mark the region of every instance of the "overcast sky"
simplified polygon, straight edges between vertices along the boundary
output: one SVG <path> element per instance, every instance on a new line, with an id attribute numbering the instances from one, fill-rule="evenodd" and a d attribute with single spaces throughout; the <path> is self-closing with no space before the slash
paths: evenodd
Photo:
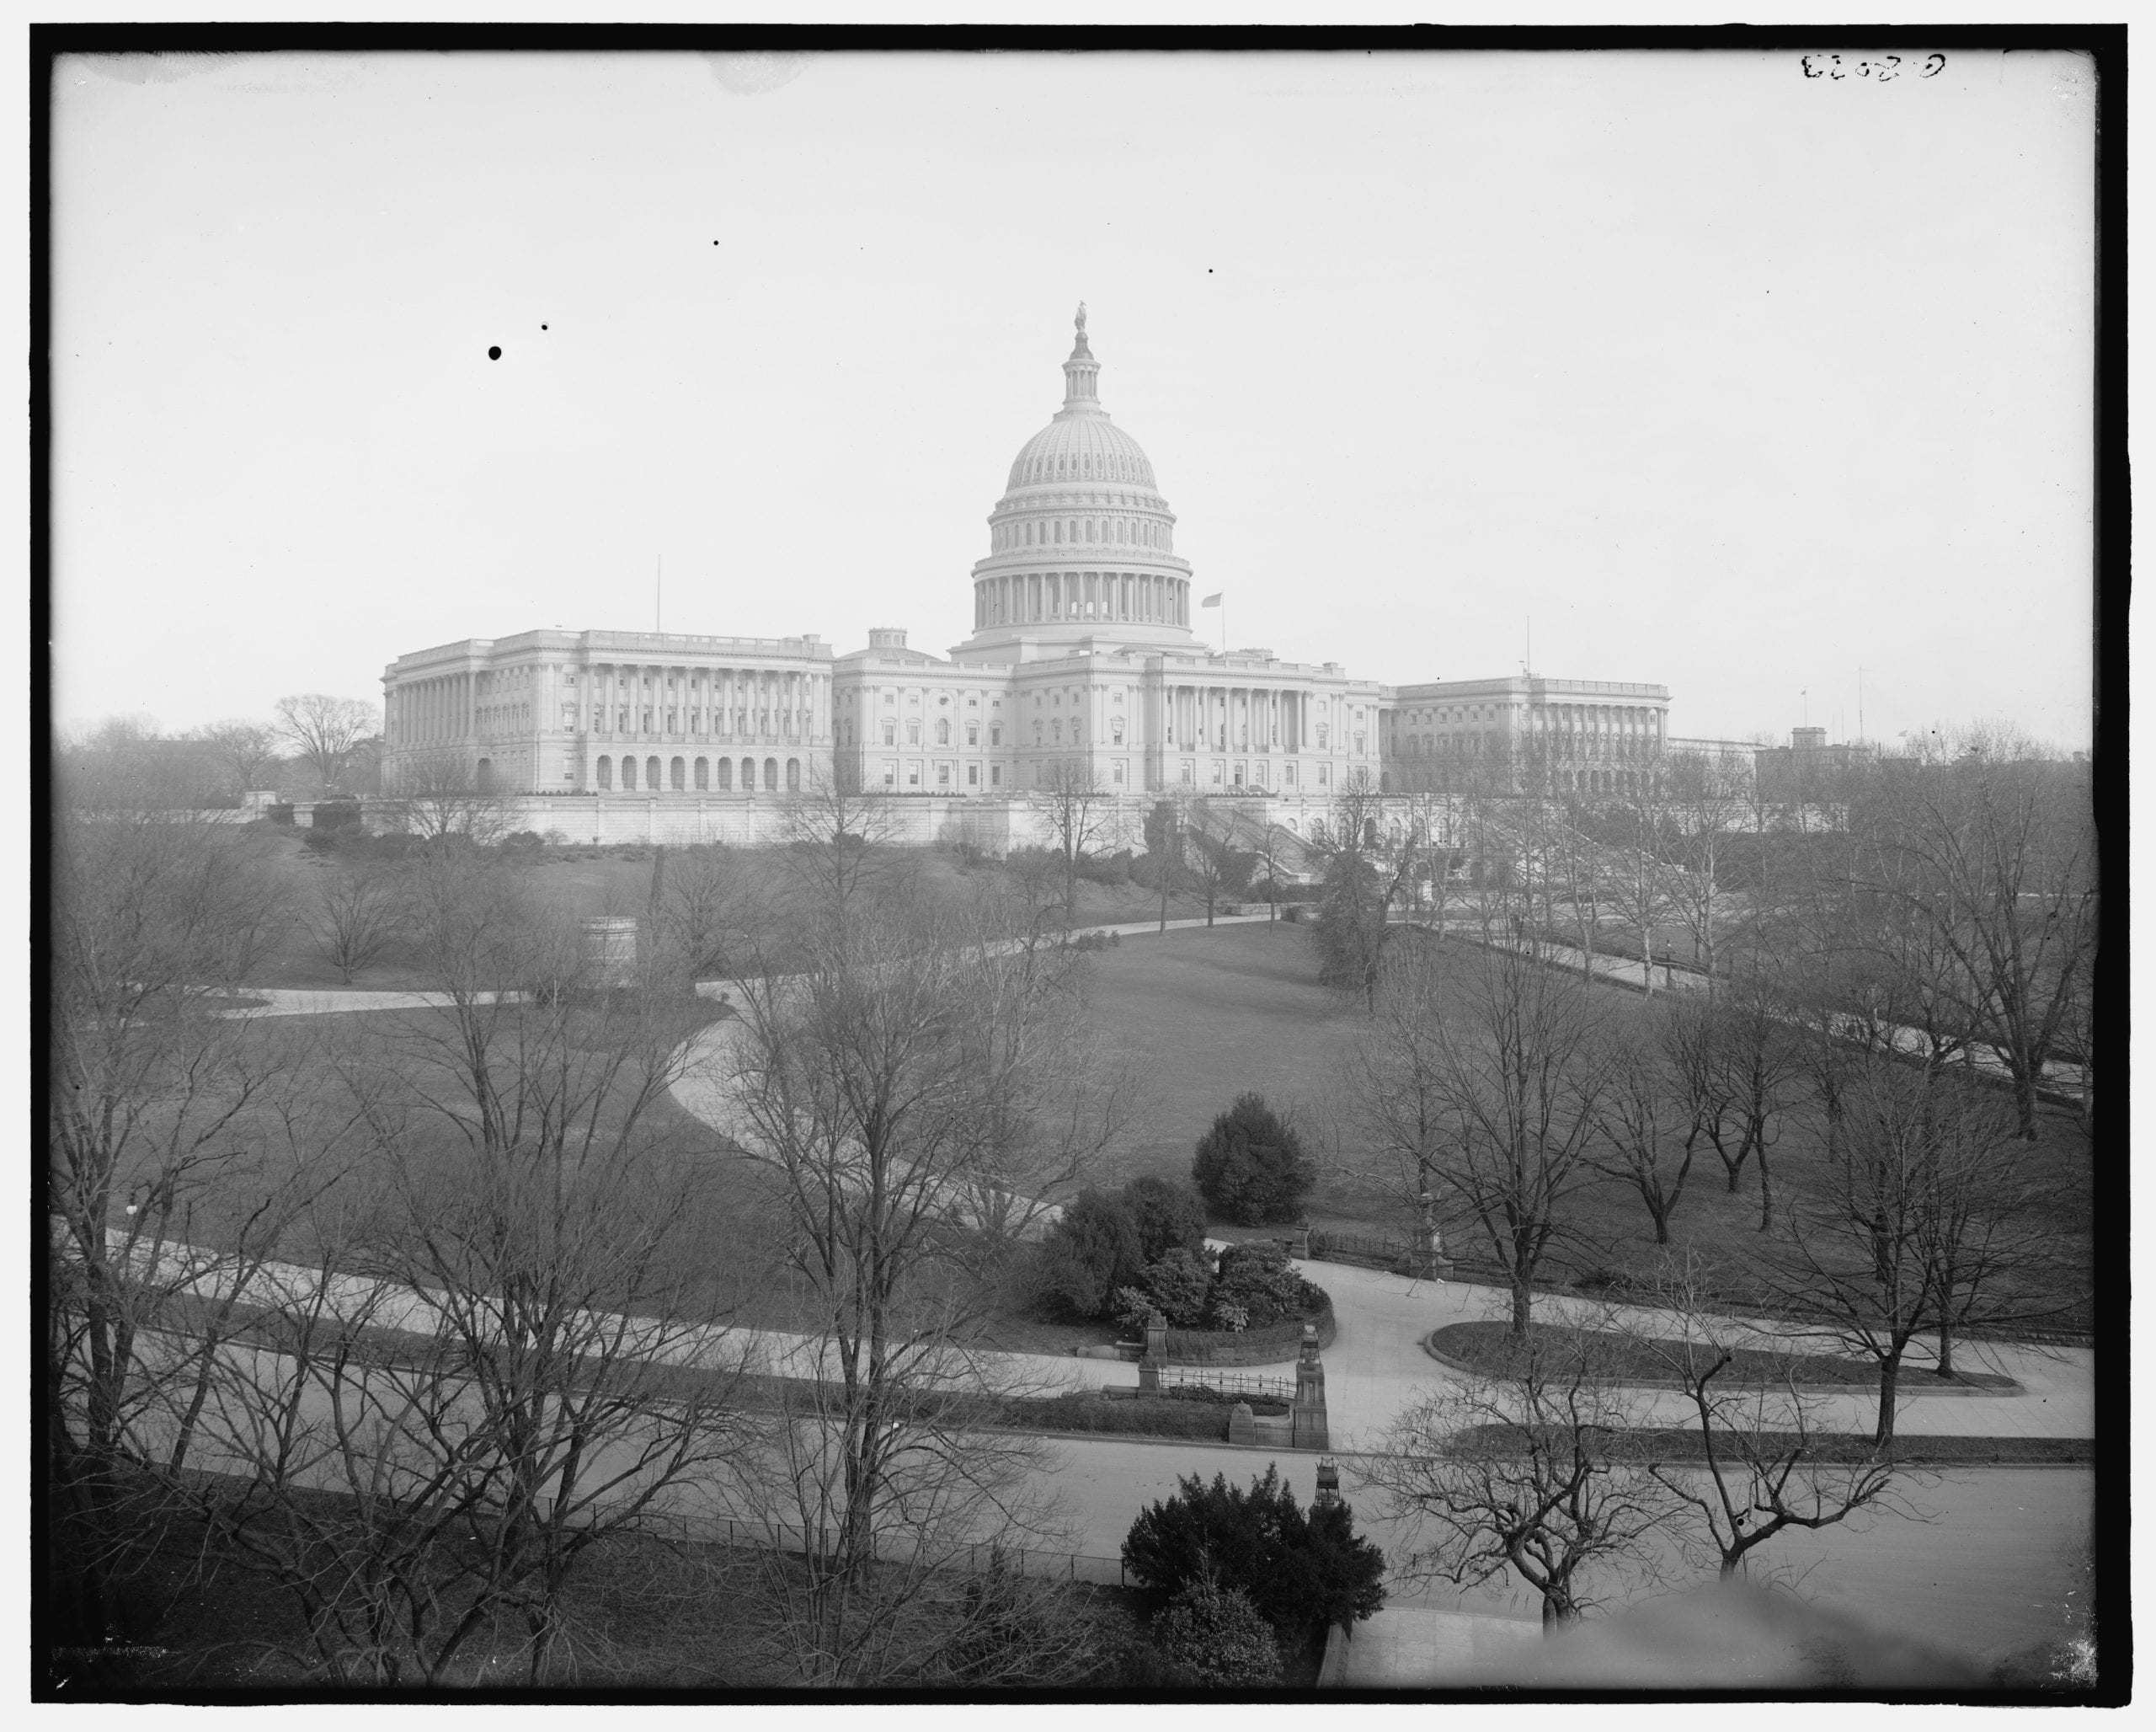
<path id="1" fill-rule="evenodd" d="M 970 570 L 1015 452 L 1059 408 L 1074 305 L 1085 299 L 1104 405 L 1151 457 L 1200 593 L 1225 591 L 1231 640 L 1395 682 L 1517 672 L 1548 676 L 1666 683 L 1674 734 L 1743 736 L 1811 722 L 1855 735 L 1860 664 L 1870 736 L 1999 714 L 2066 746 L 2087 743 L 2090 646 L 2093 87 L 2086 62 L 2061 55 L 1955 52 L 1935 77 L 1808 78 L 1796 54 L 285 56 L 64 61 L 53 144 L 56 714 L 150 714 L 168 729 L 267 711 L 285 692 L 378 697 L 382 665 L 403 651 L 535 628 L 648 628 L 662 555 L 666 629 L 753 636 L 817 632 L 845 651 L 888 624 L 941 654 L 971 629 Z"/>

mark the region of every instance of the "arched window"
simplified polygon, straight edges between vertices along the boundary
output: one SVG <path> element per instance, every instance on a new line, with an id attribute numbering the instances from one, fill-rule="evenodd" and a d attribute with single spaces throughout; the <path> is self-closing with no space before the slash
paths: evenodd
<path id="1" fill-rule="evenodd" d="M 766 758 L 764 762 L 764 787 L 766 791 L 776 791 L 778 787 L 778 765 L 776 758 Z"/>
<path id="2" fill-rule="evenodd" d="M 755 760 L 745 757 L 741 761 L 740 780 L 740 789 L 745 793 L 752 793 L 755 787 Z"/>
<path id="3" fill-rule="evenodd" d="M 625 756 L 622 762 L 622 786 L 626 790 L 633 790 L 637 785 L 637 762 L 633 756 Z"/>
<path id="4" fill-rule="evenodd" d="M 612 764 L 611 756 L 602 755 L 597 760 L 595 768 L 597 787 L 602 791 L 610 791 L 613 786 Z"/>
<path id="5" fill-rule="evenodd" d="M 710 784 L 709 775 L 709 759 L 700 756 L 694 761 L 695 788 L 699 791 L 708 791 Z"/>
<path id="6" fill-rule="evenodd" d="M 685 760 L 678 756 L 672 758 L 670 766 L 670 786 L 675 791 L 685 791 L 686 787 L 686 766 Z"/>
<path id="7" fill-rule="evenodd" d="M 661 778 L 662 774 L 660 761 L 657 756 L 647 756 L 645 763 L 645 786 L 653 792 L 659 790 L 662 785 Z"/>
<path id="8" fill-rule="evenodd" d="M 492 793 L 494 786 L 494 770 L 490 759 L 483 757 L 478 761 L 476 770 L 476 785 L 480 793 Z"/>
<path id="9" fill-rule="evenodd" d="M 939 719 L 937 724 L 937 743 L 940 746 L 947 746 L 950 742 L 950 724 L 948 720 Z"/>
<path id="10" fill-rule="evenodd" d="M 799 792 L 801 786 L 800 766 L 798 759 L 788 758 L 786 766 L 786 783 L 788 792 Z"/>
<path id="11" fill-rule="evenodd" d="M 720 791 L 731 791 L 733 787 L 732 759 L 723 757 L 717 761 L 718 787 Z"/>

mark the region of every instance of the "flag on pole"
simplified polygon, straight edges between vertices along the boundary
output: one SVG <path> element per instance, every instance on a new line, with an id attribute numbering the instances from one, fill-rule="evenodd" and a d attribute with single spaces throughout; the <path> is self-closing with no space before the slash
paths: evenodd
<path id="1" fill-rule="evenodd" d="M 1200 604 L 1202 607 L 1210 607 L 1221 605 L 1223 592 L 1217 592 L 1203 599 Z"/>

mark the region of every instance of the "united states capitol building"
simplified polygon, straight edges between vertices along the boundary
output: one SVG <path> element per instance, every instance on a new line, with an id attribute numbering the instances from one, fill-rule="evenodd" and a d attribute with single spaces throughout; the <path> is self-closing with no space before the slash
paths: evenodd
<path id="1" fill-rule="evenodd" d="M 757 839 L 784 795 L 822 784 L 904 796 L 924 840 L 960 836 L 992 844 L 1027 833 L 1027 795 L 1050 786 L 1091 785 L 1140 805 L 1176 791 L 1245 800 L 1302 832 L 1338 790 L 1359 778 L 1389 790 L 1620 793 L 1652 774 L 1665 750 L 1668 690 L 1659 685 L 1517 676 L 1395 686 L 1258 649 L 1214 651 L 1193 628 L 1200 580 L 1176 550 L 1177 520 L 1145 451 L 1103 409 L 1081 306 L 1059 411 L 1019 449 L 988 521 L 988 550 L 972 569 L 974 631 L 942 657 L 909 645 L 903 628 L 870 628 L 866 647 L 840 654 L 814 634 L 771 639 L 632 632 L 544 630 L 462 641 L 401 656 L 384 671 L 386 792 L 465 786 L 517 796 L 529 828 L 599 840 Z"/>

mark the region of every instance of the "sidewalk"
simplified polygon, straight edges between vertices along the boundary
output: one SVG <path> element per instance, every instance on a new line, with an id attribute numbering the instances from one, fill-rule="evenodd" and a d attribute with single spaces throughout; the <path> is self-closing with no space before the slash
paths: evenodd
<path id="1" fill-rule="evenodd" d="M 1428 1282 L 1343 1264 L 1310 1264 L 1303 1270 L 1333 1296 L 1337 1334 L 1325 1355 L 1328 1417 L 1335 1449 L 1374 1448 L 1385 1427 L 1403 1410 L 1462 1377 L 1425 1353 L 1422 1341 L 1433 1329 L 1454 1322 L 1493 1320 L 1508 1316 L 1508 1297 L 1502 1289 L 1446 1282 Z M 2084 1438 L 2095 1435 L 2094 1352 L 2088 1349 L 2046 1350 L 1990 1342 L 1963 1344 L 1968 1361 L 2014 1377 L 2027 1392 L 2022 1396 L 1925 1396 L 1920 1359 L 1904 1371 L 1897 1412 L 1903 1431 L 1934 1435 Z M 1869 1394 L 1822 1394 L 1822 1422 L 1834 1429 L 1869 1432 L 1876 1414 L 1876 1399 Z M 1651 1424 L 1684 1425 L 1696 1417 L 1679 1391 L 1640 1392 L 1643 1418 Z M 1598 1308 L 1560 1296 L 1537 1296 L 1533 1312 L 1539 1320 L 1558 1321 Z M 1667 1312 L 1628 1307 L 1619 1313 L 1625 1320 L 1668 1334 L 1675 1322 Z M 1761 1321 L 1756 1328 L 1763 1339 L 1802 1338 L 1800 1329 Z"/>

